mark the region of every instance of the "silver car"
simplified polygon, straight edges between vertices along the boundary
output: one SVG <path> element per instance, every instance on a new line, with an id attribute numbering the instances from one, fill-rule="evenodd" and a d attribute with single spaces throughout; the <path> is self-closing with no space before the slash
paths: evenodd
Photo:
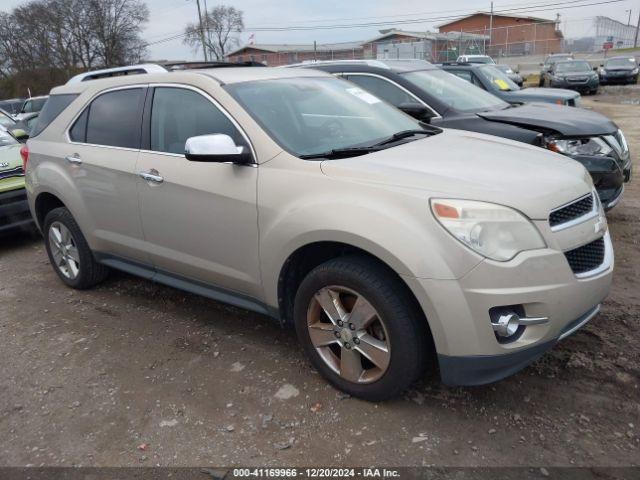
<path id="1" fill-rule="evenodd" d="M 605 218 L 587 171 L 578 163 L 558 154 L 496 137 L 424 125 L 349 82 L 315 70 L 244 67 L 157 72 L 102 78 L 98 72 L 53 90 L 24 153 L 29 206 L 44 235 L 48 255 L 58 277 L 71 288 L 86 289 L 104 280 L 112 268 L 268 315 L 295 329 L 311 364 L 336 387 L 361 398 L 379 400 L 398 395 L 436 363 L 443 381 L 456 386 L 492 382 L 518 371 L 593 318 L 610 288 L 614 256 Z"/>

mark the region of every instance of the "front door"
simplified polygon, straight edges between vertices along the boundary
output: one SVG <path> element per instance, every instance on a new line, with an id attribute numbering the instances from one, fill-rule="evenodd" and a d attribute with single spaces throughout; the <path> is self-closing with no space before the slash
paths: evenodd
<path id="1" fill-rule="evenodd" d="M 190 137 L 208 134 L 226 134 L 232 137 L 236 144 L 249 148 L 249 144 L 234 123 L 212 99 L 202 92 L 190 87 L 154 87 L 149 93 L 150 110 L 143 127 L 148 130 L 148 143 L 140 154 L 137 170 L 147 178 L 138 178 L 140 209 L 144 235 L 152 262 L 159 271 L 177 275 L 255 297 L 261 297 L 259 277 L 257 208 L 256 201 L 258 170 L 257 165 L 237 165 L 224 163 L 188 161 L 184 155 L 186 140 Z"/>

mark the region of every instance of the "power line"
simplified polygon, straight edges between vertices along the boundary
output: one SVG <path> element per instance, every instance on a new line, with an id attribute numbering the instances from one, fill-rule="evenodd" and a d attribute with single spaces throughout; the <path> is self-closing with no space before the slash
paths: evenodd
<path id="1" fill-rule="evenodd" d="M 464 18 L 477 12 L 468 12 L 461 15 L 454 15 L 415 19 L 377 22 L 370 22 L 351 24 L 336 24 L 330 25 L 308 26 L 262 27 L 247 27 L 245 31 L 260 32 L 312 31 L 319 30 L 349 29 L 354 28 L 377 27 L 396 25 L 405 25 L 449 21 L 453 21 Z M 563 10 L 590 6 L 610 4 L 623 2 L 627 0 L 602 0 L 589 3 L 582 3 L 590 0 L 569 0 L 568 1 L 540 4 L 531 4 L 518 7 L 494 10 L 494 14 L 505 14 L 511 12 L 512 14 L 517 11 L 526 10 L 529 12 L 537 12 L 553 10 Z M 187 34 L 184 32 L 177 32 L 162 39 L 147 43 L 146 46 L 150 46 L 168 42 L 185 37 Z M 548 22 L 555 22 L 553 19 Z"/>
<path id="2" fill-rule="evenodd" d="M 246 30 L 254 32 L 277 31 L 296 31 L 319 30 L 326 30 L 352 28 L 375 27 L 373 26 L 403 25 L 438 22 L 465 18 L 471 14 L 463 14 L 465 15 L 446 16 L 405 20 L 360 23 L 354 24 L 340 24 L 313 26 L 262 27 L 247 27 Z M 526 7 L 528 12 L 556 11 L 598 5 L 617 3 L 623 2 L 628 0 L 611 0 L 599 1 L 577 5 L 563 6 L 551 6 L 569 3 L 583 2 L 586 0 L 572 0 L 574 1 L 552 4 L 540 5 L 541 8 L 536 8 Z M 494 14 L 506 14 L 515 12 L 523 9 L 525 7 L 517 9 L 510 9 L 494 10 Z M 554 20 L 549 20 L 549 22 L 554 22 Z"/>

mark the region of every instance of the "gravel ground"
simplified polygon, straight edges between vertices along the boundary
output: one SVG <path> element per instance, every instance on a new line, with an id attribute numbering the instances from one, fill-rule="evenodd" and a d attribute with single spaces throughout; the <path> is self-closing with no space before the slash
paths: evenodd
<path id="1" fill-rule="evenodd" d="M 609 215 L 617 262 L 613 288 L 598 317 L 521 373 L 494 385 L 471 388 L 448 388 L 427 377 L 401 399 L 375 404 L 343 396 L 312 371 L 299 350 L 294 334 L 264 317 L 118 273 L 95 290 L 79 292 L 65 288 L 51 270 L 40 238 L 15 236 L 0 241 L 0 465 L 70 466 L 307 465 L 591 466 L 640 465 L 640 254 L 640 185 L 635 177 L 626 190 L 624 200 Z M 615 119 L 625 131 L 637 159 L 640 148 L 640 107 L 627 101 L 640 98 L 640 90 L 633 88 L 585 98 L 585 104 Z"/>

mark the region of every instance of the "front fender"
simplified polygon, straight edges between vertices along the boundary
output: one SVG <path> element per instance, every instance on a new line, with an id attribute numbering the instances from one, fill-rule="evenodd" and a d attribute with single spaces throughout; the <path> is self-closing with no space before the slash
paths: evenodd
<path id="1" fill-rule="evenodd" d="M 465 247 L 442 228 L 431 214 L 427 194 L 420 190 L 380 185 L 375 185 L 342 179 L 330 178 L 322 174 L 317 162 L 307 162 L 303 172 L 292 171 L 287 181 L 283 175 L 284 169 L 262 168 L 259 185 L 260 256 L 265 299 L 270 306 L 278 306 L 278 280 L 286 260 L 299 248 L 317 242 L 338 242 L 359 248 L 378 258 L 401 276 L 435 279 L 453 279 L 460 278 L 482 261 L 481 257 Z M 277 174 L 270 174 L 277 169 Z"/>

